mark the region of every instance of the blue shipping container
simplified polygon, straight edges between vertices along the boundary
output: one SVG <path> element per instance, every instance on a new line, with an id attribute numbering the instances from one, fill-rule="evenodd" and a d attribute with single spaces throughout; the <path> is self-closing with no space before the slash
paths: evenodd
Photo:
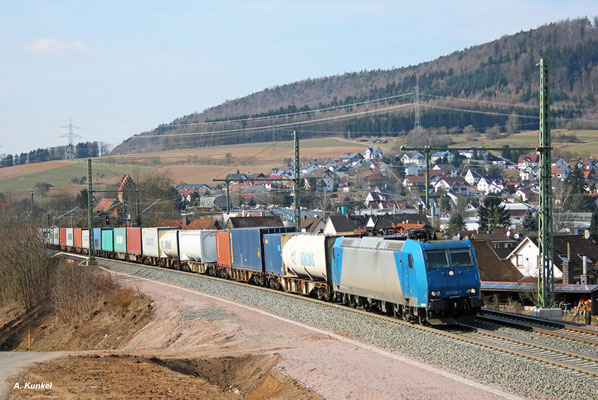
<path id="1" fill-rule="evenodd" d="M 101 250 L 101 236 L 102 238 L 101 232 L 101 228 L 93 228 L 93 232 L 94 248 L 98 250 Z"/>
<path id="2" fill-rule="evenodd" d="M 282 233 L 277 233 L 275 234 L 265 234 L 263 240 L 265 272 L 278 275 L 282 275 L 282 264 L 281 243 Z"/>
<path id="3" fill-rule="evenodd" d="M 264 251 L 262 243 L 264 234 L 294 232 L 294 227 L 261 227 L 259 228 L 247 228 L 231 229 L 232 252 L 231 257 L 232 266 L 248 270 L 264 272 L 264 259 L 263 255 Z"/>

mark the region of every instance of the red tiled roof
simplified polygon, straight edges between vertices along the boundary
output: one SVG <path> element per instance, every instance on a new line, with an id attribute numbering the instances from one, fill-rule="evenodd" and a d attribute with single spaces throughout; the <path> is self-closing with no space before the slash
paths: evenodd
<path id="1" fill-rule="evenodd" d="M 217 229 L 219 228 L 218 223 L 216 220 L 212 219 L 199 219 L 193 221 L 186 226 L 182 228 L 188 230 L 193 229 L 195 230 L 200 229 Z"/>
<path id="2" fill-rule="evenodd" d="M 100 200 L 96 206 L 95 205 L 94 211 L 99 212 L 106 212 L 113 205 L 116 200 L 115 198 L 105 198 Z"/>

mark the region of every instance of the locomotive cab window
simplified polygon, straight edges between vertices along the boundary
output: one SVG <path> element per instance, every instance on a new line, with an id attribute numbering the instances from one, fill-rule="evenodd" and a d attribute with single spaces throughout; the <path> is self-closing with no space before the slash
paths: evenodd
<path id="1" fill-rule="evenodd" d="M 411 254 L 408 254 L 408 267 L 412 269 L 413 267 L 413 258 Z"/>
<path id="2" fill-rule="evenodd" d="M 473 267 L 473 263 L 471 254 L 468 249 L 453 249 L 449 250 L 451 266 L 455 267 Z"/>
<path id="3" fill-rule="evenodd" d="M 445 250 L 429 250 L 425 252 L 427 268 L 431 269 L 450 268 L 449 261 L 448 263 L 447 255 Z"/>

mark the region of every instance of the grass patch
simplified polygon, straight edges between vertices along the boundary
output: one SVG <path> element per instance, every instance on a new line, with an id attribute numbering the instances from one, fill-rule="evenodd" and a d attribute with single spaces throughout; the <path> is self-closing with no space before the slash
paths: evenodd
<path id="1" fill-rule="evenodd" d="M 48 183 L 54 186 L 61 186 L 70 185 L 73 178 L 79 178 L 83 176 L 87 177 L 87 160 L 82 160 L 72 164 L 25 175 L 8 178 L 0 181 L 0 192 L 5 191 L 10 191 L 27 190 L 33 188 L 35 184 L 43 182 Z M 94 182 L 112 178 L 119 178 L 126 174 L 132 174 L 150 169 L 149 167 L 133 165 L 126 165 L 116 164 L 112 165 L 95 162 L 93 164 L 93 175 Z"/>

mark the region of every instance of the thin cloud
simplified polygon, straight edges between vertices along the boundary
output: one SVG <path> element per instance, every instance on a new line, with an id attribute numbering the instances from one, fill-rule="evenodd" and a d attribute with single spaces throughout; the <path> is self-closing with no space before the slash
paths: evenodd
<path id="1" fill-rule="evenodd" d="M 62 41 L 50 38 L 40 38 L 34 40 L 27 44 L 24 48 L 25 53 L 39 55 L 55 55 L 71 53 L 84 53 L 87 51 L 87 47 L 80 41 L 74 41 L 70 42 Z"/>

